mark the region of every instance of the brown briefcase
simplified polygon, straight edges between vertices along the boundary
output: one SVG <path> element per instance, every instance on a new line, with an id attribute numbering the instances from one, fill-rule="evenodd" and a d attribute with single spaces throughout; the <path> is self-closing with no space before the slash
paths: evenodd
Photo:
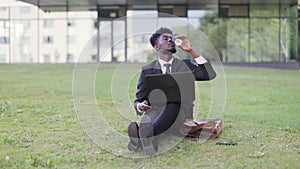
<path id="1" fill-rule="evenodd" d="M 204 138 L 215 139 L 220 133 L 222 129 L 222 120 L 220 119 L 195 119 L 191 120 L 186 120 L 186 121 L 180 128 L 180 133 L 184 135 L 189 137 L 200 138 Z"/>

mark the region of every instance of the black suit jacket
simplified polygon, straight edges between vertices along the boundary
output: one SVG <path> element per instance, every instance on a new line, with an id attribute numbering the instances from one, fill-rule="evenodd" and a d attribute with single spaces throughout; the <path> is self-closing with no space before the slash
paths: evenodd
<path id="1" fill-rule="evenodd" d="M 196 82 L 197 81 L 203 81 L 210 80 L 216 77 L 216 74 L 210 63 L 211 62 L 205 62 L 207 63 L 201 65 L 199 64 L 194 63 L 189 59 L 181 59 L 174 57 L 174 59 L 172 65 L 172 72 L 181 72 L 192 71 L 195 77 Z M 142 102 L 147 99 L 147 95 L 146 94 L 147 90 L 146 81 L 145 75 L 152 74 L 162 74 L 161 68 L 158 60 L 154 60 L 154 61 L 150 63 L 143 66 L 142 69 L 137 86 L 136 99 L 134 102 L 134 106 L 138 115 L 142 114 L 137 110 L 137 104 Z"/>

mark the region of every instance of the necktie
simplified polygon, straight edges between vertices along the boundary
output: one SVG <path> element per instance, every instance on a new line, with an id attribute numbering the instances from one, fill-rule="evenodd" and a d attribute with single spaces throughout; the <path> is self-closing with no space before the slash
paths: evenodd
<path id="1" fill-rule="evenodd" d="M 166 67 L 166 74 L 170 74 L 171 73 L 170 68 L 171 64 L 167 63 L 163 65 Z"/>

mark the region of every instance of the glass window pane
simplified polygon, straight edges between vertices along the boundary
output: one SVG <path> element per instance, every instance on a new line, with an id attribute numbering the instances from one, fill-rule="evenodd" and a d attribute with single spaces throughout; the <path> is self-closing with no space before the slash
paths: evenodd
<path id="1" fill-rule="evenodd" d="M 9 44 L 9 37 L 7 36 L 0 36 L 0 44 Z"/>
<path id="2" fill-rule="evenodd" d="M 11 58 L 13 63 L 37 63 L 38 57 L 37 51 L 38 53 L 37 45 L 38 41 L 37 34 L 37 21 L 35 20 L 29 20 L 25 19 L 27 20 L 13 20 L 11 21 L 12 27 L 16 28 L 15 29 L 11 29 L 11 34 L 10 34 L 12 38 L 10 45 L 14 47 L 11 47 Z"/>
<path id="3" fill-rule="evenodd" d="M 43 54 L 43 63 L 51 63 L 51 59 L 50 54 Z"/>
<path id="4" fill-rule="evenodd" d="M 110 21 L 100 21 L 100 26 L 99 31 L 100 37 L 99 52 L 100 62 L 111 62 L 112 60 L 112 53 L 111 49 L 112 45 L 112 35 L 111 30 L 112 22 Z"/>
<path id="5" fill-rule="evenodd" d="M 162 26 L 165 26 L 169 28 L 175 33 L 182 34 L 186 34 L 187 32 L 187 27 L 188 21 L 187 23 L 187 18 L 170 17 L 166 18 L 158 18 L 158 28 Z M 176 32 L 177 31 L 179 32 Z"/>
<path id="6" fill-rule="evenodd" d="M 292 7 L 289 5 L 282 4 L 281 7 L 280 12 L 281 12 L 280 16 L 285 17 L 297 17 L 297 6 L 294 6 Z"/>
<path id="7" fill-rule="evenodd" d="M 75 60 L 74 57 L 73 53 L 67 53 L 67 56 L 66 63 L 74 63 Z"/>
<path id="8" fill-rule="evenodd" d="M 204 17 L 206 13 L 213 13 L 213 11 L 205 10 L 188 10 L 188 20 L 189 24 L 191 24 L 195 27 L 200 27 L 200 22 L 201 18 L 203 18 Z"/>
<path id="9" fill-rule="evenodd" d="M 271 4 L 265 5 L 254 5 L 250 4 L 250 17 L 256 17 L 254 16 L 263 17 L 278 17 L 279 15 L 279 5 L 269 5 Z"/>
<path id="10" fill-rule="evenodd" d="M 297 34 L 298 34 L 297 29 L 297 19 L 293 18 L 290 19 L 286 18 L 282 18 L 280 24 L 280 56 L 279 61 L 283 61 L 284 62 L 292 60 L 293 61 L 297 60 L 298 57 L 297 52 L 298 52 L 297 45 L 298 45 L 297 38 L 298 37 Z"/>
<path id="11" fill-rule="evenodd" d="M 53 26 L 53 20 L 51 19 L 46 19 L 48 20 L 43 20 L 43 24 L 44 28 L 52 28 Z"/>
<path id="12" fill-rule="evenodd" d="M 257 19 L 251 19 L 250 28 L 250 61 L 258 62 L 275 61 L 279 61 L 279 20 L 277 19 L 268 19 L 261 18 Z"/>
<path id="13" fill-rule="evenodd" d="M 121 20 L 119 21 L 114 21 L 113 24 L 114 27 L 113 32 L 113 41 L 114 45 L 113 47 L 114 61 L 122 62 L 125 61 L 125 21 L 121 21 Z"/>
<path id="14" fill-rule="evenodd" d="M 17 1 L 17 2 L 11 5 L 10 9 L 10 13 L 11 19 L 35 19 L 37 18 L 38 10 L 37 6 L 32 5 L 27 3 L 22 3 L 24 2 Z"/>
<path id="15" fill-rule="evenodd" d="M 153 52 L 153 48 L 150 44 L 149 39 L 151 35 L 157 28 L 157 15 L 158 17 L 157 11 L 153 10 L 146 11 L 144 10 L 128 10 L 127 13 L 127 61 L 130 62 L 136 62 L 145 63 L 151 60 L 155 57 L 156 57 L 156 53 Z"/>
<path id="16" fill-rule="evenodd" d="M 0 20 L 0 28 L 1 32 L 3 32 L 9 28 L 9 23 L 11 23 L 7 20 Z"/>
<path id="17" fill-rule="evenodd" d="M 10 4 L 8 0 L 2 0 L 0 4 L 0 19 L 8 19 L 9 17 L 9 10 Z"/>
<path id="18" fill-rule="evenodd" d="M 27 14 L 31 12 L 31 8 L 28 6 L 21 6 L 19 9 L 21 14 Z"/>
<path id="19" fill-rule="evenodd" d="M 6 55 L 8 54 L 4 53 L 0 53 L 0 63 L 7 63 L 7 56 Z"/>
<path id="20" fill-rule="evenodd" d="M 29 29 L 31 26 L 31 20 L 27 19 L 25 20 L 21 20 L 20 22 L 24 30 L 25 29 Z"/>
<path id="21" fill-rule="evenodd" d="M 136 15 L 132 15 L 127 18 L 127 60 L 130 62 L 139 62 L 144 63 L 149 61 L 156 57 L 156 52 L 155 54 L 153 48 L 150 44 L 149 39 L 151 35 L 157 28 L 157 20 L 156 16 L 150 16 L 147 14 L 140 14 Z M 135 26 L 138 25 L 140 26 Z"/>
<path id="22" fill-rule="evenodd" d="M 6 7 L 6 5 L 1 3 L 0 6 L 0 19 L 8 19 L 9 14 L 7 13 L 9 13 L 8 10 L 9 9 L 7 5 Z"/>
<path id="23" fill-rule="evenodd" d="M 39 61 L 39 62 L 44 63 L 44 62 L 59 63 L 64 63 L 66 62 L 67 54 L 67 20 L 65 19 L 50 19 L 52 20 L 48 19 L 44 20 L 42 19 L 41 18 L 40 23 L 45 23 L 45 25 L 44 24 L 40 24 L 39 47 L 39 54 L 41 57 Z M 44 26 L 49 24 L 47 23 L 51 23 L 52 27 L 50 28 L 46 26 L 45 28 Z"/>
<path id="24" fill-rule="evenodd" d="M 0 63 L 6 63 L 10 62 L 10 58 L 9 43 L 10 42 L 9 31 L 10 23 L 12 23 L 8 20 L 0 20 Z"/>
<path id="25" fill-rule="evenodd" d="M 194 35 L 190 37 L 194 38 L 200 36 L 202 40 L 195 40 L 200 47 L 199 53 L 200 51 L 202 55 L 203 55 L 207 57 L 213 56 L 215 55 L 214 50 L 215 49 L 211 49 L 211 44 L 209 43 L 212 43 L 220 57 L 222 58 L 222 52 L 224 53 L 226 50 L 226 29 L 227 31 L 226 24 L 226 19 L 218 19 L 218 15 L 217 11 L 207 11 L 200 19 L 200 28 L 199 28 L 203 35 Z M 199 34 L 199 30 L 198 33 Z"/>
<path id="26" fill-rule="evenodd" d="M 9 46 L 8 42 L 7 44 L 0 43 L 0 49 L 1 61 L 0 63 L 6 63 L 10 62 L 9 55 L 10 54 L 9 51 Z"/>
<path id="27" fill-rule="evenodd" d="M 68 24 L 67 22 L 68 26 L 69 27 L 72 28 L 70 27 L 75 27 L 75 21 L 71 19 L 68 19 Z"/>
<path id="28" fill-rule="evenodd" d="M 228 19 L 227 21 L 227 25 L 226 50 L 226 55 L 225 57 L 227 62 L 245 62 L 249 61 L 248 58 L 248 19 Z"/>
<path id="29" fill-rule="evenodd" d="M 44 36 L 43 41 L 44 44 L 53 44 L 53 36 L 49 35 L 48 36 Z"/>
<path id="30" fill-rule="evenodd" d="M 72 35 L 68 35 L 68 43 L 69 45 L 76 44 L 76 36 Z"/>
<path id="31" fill-rule="evenodd" d="M 96 30 L 94 26 L 94 22 L 95 22 L 93 18 L 85 19 L 81 19 L 79 18 L 77 19 L 74 18 L 69 20 L 68 21 L 68 25 L 70 25 L 69 23 L 73 23 L 68 28 L 68 35 L 67 33 L 68 39 L 68 43 L 67 41 L 68 47 L 67 45 L 68 49 L 67 59 L 66 57 L 67 62 L 71 62 L 75 61 L 82 62 L 97 62 L 97 40 L 93 40 L 97 38 L 97 34 Z"/>

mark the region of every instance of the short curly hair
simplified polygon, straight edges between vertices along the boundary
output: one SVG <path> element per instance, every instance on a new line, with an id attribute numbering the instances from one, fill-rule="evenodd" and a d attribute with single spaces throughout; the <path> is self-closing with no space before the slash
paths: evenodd
<path id="1" fill-rule="evenodd" d="M 153 35 L 152 33 L 152 36 L 150 38 L 150 42 L 153 47 L 154 47 L 155 44 L 157 39 L 161 34 L 168 33 L 172 35 L 173 34 L 171 30 L 169 28 L 165 27 L 161 27 L 157 30 L 156 31 Z"/>

